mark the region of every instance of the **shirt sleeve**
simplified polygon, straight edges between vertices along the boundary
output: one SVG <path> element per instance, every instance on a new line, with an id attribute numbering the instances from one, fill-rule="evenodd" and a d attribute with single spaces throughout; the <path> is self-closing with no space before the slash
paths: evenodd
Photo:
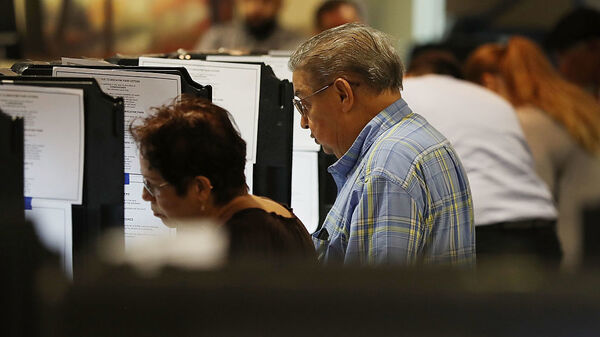
<path id="1" fill-rule="evenodd" d="M 349 242 L 349 247 L 358 247 L 356 252 L 349 251 L 346 260 L 355 260 L 360 263 L 375 264 L 413 264 L 417 262 L 424 235 L 423 216 L 417 203 L 399 183 L 384 175 L 374 175 L 366 178 L 362 192 L 358 197 L 358 202 L 351 220 Z"/>

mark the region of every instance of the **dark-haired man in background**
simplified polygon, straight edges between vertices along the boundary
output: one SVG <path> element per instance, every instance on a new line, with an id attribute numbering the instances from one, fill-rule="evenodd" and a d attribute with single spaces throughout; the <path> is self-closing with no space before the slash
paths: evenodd
<path id="1" fill-rule="evenodd" d="M 287 50 L 293 49 L 303 40 L 302 36 L 279 25 L 277 17 L 282 7 L 282 0 L 236 0 L 236 6 L 240 15 L 240 19 L 227 24 L 217 25 L 213 27 L 204 35 L 196 46 L 196 50 L 202 52 L 214 51 L 220 49 L 250 51 Z"/>
<path id="2" fill-rule="evenodd" d="M 364 10 L 357 2 L 346 0 L 326 0 L 318 8 L 316 12 L 315 19 L 316 33 L 319 33 L 325 30 L 348 23 L 357 22 L 364 22 L 365 20 Z"/>

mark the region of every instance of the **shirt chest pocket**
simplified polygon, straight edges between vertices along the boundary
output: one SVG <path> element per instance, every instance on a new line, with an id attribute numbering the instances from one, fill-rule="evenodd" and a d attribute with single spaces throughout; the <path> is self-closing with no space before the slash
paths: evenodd
<path id="1" fill-rule="evenodd" d="M 325 262 L 326 257 L 329 247 L 330 242 L 329 233 L 325 226 L 323 226 L 318 230 L 312 234 L 312 239 L 315 246 L 316 254 L 317 252 L 317 257 L 319 262 Z"/>

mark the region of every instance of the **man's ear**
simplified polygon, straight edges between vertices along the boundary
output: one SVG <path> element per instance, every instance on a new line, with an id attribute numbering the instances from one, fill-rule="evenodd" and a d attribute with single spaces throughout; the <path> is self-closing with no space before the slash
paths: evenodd
<path id="1" fill-rule="evenodd" d="M 192 179 L 191 185 L 192 191 L 199 200 L 205 203 L 209 198 L 212 192 L 213 187 L 210 180 L 205 176 L 197 176 Z"/>
<path id="2" fill-rule="evenodd" d="M 333 84 L 334 89 L 340 100 L 342 107 L 342 112 L 347 112 L 351 110 L 353 106 L 355 101 L 355 97 L 354 92 L 350 84 L 346 79 L 342 78 L 337 78 Z"/>

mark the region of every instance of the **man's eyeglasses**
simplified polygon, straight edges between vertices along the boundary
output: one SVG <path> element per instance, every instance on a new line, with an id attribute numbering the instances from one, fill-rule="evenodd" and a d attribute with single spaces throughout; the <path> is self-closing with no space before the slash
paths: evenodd
<path id="1" fill-rule="evenodd" d="M 303 98 L 300 98 L 296 96 L 293 99 L 293 103 L 294 105 L 301 115 L 301 116 L 305 116 L 307 114 L 309 107 L 310 106 L 306 104 L 305 100 L 322 92 L 331 86 L 335 82 L 331 82 L 331 83 L 317 90 L 311 94 Z"/>
<path id="2" fill-rule="evenodd" d="M 157 190 L 170 184 L 167 182 L 165 182 L 159 185 L 154 186 L 145 178 L 143 178 L 143 183 L 144 187 L 149 194 L 153 197 L 155 197 L 155 194 Z"/>

